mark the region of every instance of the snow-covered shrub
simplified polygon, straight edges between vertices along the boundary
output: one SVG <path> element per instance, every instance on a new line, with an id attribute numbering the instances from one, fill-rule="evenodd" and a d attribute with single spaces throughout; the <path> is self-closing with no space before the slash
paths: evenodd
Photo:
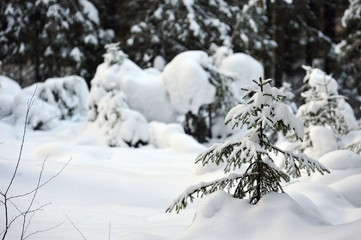
<path id="1" fill-rule="evenodd" d="M 18 94 L 17 94 L 12 103 L 12 115 L 14 118 L 16 124 L 23 125 L 26 118 L 26 113 L 28 104 L 33 95 L 34 97 L 34 101 L 26 123 L 29 127 L 35 130 L 48 130 L 54 128 L 60 118 L 61 114 L 59 109 L 55 106 L 43 100 L 38 97 L 39 90 L 43 88 L 44 83 L 37 83 L 25 88 Z"/>
<path id="2" fill-rule="evenodd" d="M 230 141 L 220 144 L 216 144 L 197 157 L 196 162 L 200 162 L 205 165 L 212 161 L 218 164 L 225 162 L 224 172 L 227 173 L 234 171 L 227 176 L 207 183 L 202 183 L 190 187 L 176 200 L 171 204 L 167 211 L 171 211 L 174 207 L 178 211 L 186 207 L 188 199 L 192 200 L 196 196 L 202 196 L 220 190 L 227 189 L 236 198 L 243 198 L 248 197 L 251 204 L 256 204 L 262 196 L 270 192 L 283 192 L 281 181 L 289 181 L 291 177 L 301 177 L 301 169 L 305 169 L 308 175 L 311 171 L 328 172 L 326 168 L 316 161 L 303 154 L 295 154 L 292 152 L 285 151 L 271 144 L 268 139 L 266 133 L 267 129 L 284 132 L 293 131 L 298 139 L 302 139 L 303 135 L 303 127 L 302 122 L 291 113 L 286 105 L 281 101 L 285 97 L 278 88 L 271 87 L 271 79 L 263 81 L 261 77 L 258 81 L 254 81 L 255 85 L 248 85 L 243 88 L 246 92 L 243 98 L 249 98 L 245 104 L 240 104 L 230 110 L 226 117 L 225 122 L 231 124 L 233 128 L 247 125 L 248 129 L 241 140 Z M 280 154 L 285 157 L 285 172 L 276 166 L 271 153 Z M 236 172 L 243 164 L 247 164 L 247 169 L 242 173 Z"/>
<path id="3" fill-rule="evenodd" d="M 100 100 L 99 104 L 99 108 L 98 117 L 96 122 L 102 130 L 103 128 L 107 138 L 107 144 L 110 146 L 137 146 L 146 144 L 149 140 L 149 131 L 146 119 L 139 112 L 129 109 L 126 102 L 126 96 L 120 91 L 116 90 L 109 92 Z"/>
<path id="4" fill-rule="evenodd" d="M 11 112 L 11 104 L 14 98 L 21 90 L 21 88 L 19 84 L 13 80 L 5 76 L 0 75 L 0 119 L 10 114 Z"/>
<path id="5" fill-rule="evenodd" d="M 99 66 L 98 67 L 96 73 L 91 82 L 91 86 L 90 95 L 88 101 L 88 117 L 90 121 L 95 121 L 98 114 L 98 105 L 100 101 L 107 93 L 115 90 L 123 92 L 127 98 L 127 103 L 130 108 L 139 112 L 149 121 L 171 122 L 175 120 L 176 114 L 171 104 L 160 74 L 152 74 L 145 71 L 140 68 L 133 62 L 127 58 L 125 58 L 120 61 L 111 64 L 111 57 Z M 104 55 L 107 59 L 107 54 L 118 55 L 115 53 L 108 53 Z M 124 56 L 121 51 L 120 55 Z"/>
<path id="6" fill-rule="evenodd" d="M 176 56 L 165 68 L 162 75 L 173 106 L 177 112 L 187 115 L 185 117 L 184 127 L 187 133 L 192 135 L 202 142 L 213 136 L 223 136 L 230 133 L 230 129 L 224 128 L 220 128 L 218 124 L 220 118 L 223 119 L 234 103 L 242 101 L 240 90 L 243 85 L 250 83 L 252 78 L 257 79 L 263 76 L 263 68 L 260 63 L 248 55 L 239 53 L 233 54 L 224 47 L 220 47 L 216 52 L 214 56 L 210 57 L 203 51 L 190 51 L 184 52 Z"/>
<path id="7" fill-rule="evenodd" d="M 61 119 L 69 119 L 67 118 L 76 119 L 86 115 L 87 112 L 86 103 L 89 93 L 89 91 L 86 82 L 82 77 L 76 76 L 67 76 L 69 77 L 53 78 L 47 79 L 39 90 L 37 96 L 44 101 L 52 105 L 57 107 L 60 111 L 61 115 Z"/>
<path id="8" fill-rule="evenodd" d="M 340 140 L 340 138 L 356 127 L 357 123 L 352 109 L 343 96 L 338 94 L 338 85 L 336 80 L 319 69 L 305 66 L 306 74 L 304 81 L 306 90 L 301 94 L 305 101 L 305 103 L 299 107 L 297 115 L 303 121 L 305 128 L 305 140 L 301 147 L 302 150 L 314 146 L 313 142 L 318 140 L 312 138 L 310 134 L 310 126 L 324 126 L 330 128 L 333 132 L 337 140 Z"/>
<path id="9" fill-rule="evenodd" d="M 193 136 L 200 142 L 204 142 L 207 137 L 210 137 L 211 126 L 207 120 L 209 110 L 207 106 L 215 101 L 216 97 L 216 87 L 210 81 L 210 74 L 205 68 L 205 66 L 211 66 L 210 59 L 206 53 L 202 51 L 188 51 L 177 55 L 168 65 L 166 65 L 162 74 L 165 85 L 170 97 L 171 103 L 175 110 L 181 114 L 185 115 L 184 128 L 187 133 Z"/>
<path id="10" fill-rule="evenodd" d="M 104 63 L 98 66 L 97 71 L 91 83 L 91 89 L 88 101 L 88 119 L 96 122 L 99 114 L 99 103 L 106 94 L 113 91 L 122 92 L 126 96 L 127 106 L 143 115 L 148 122 L 155 121 L 167 123 L 181 121 L 179 116 L 185 116 L 184 126 L 185 132 L 194 136 L 201 142 L 212 136 L 212 126 L 216 126 L 215 135 L 225 136 L 231 131 L 219 126 L 219 119 L 224 117 L 234 103 L 241 100 L 239 92 L 240 86 L 232 87 L 239 80 L 238 73 L 230 70 L 226 74 L 213 65 L 212 58 L 202 51 L 189 51 L 179 54 L 164 68 L 163 73 L 155 69 L 143 70 L 130 60 L 126 56 L 120 49 L 118 44 L 107 45 L 107 52 L 104 56 Z M 263 75 L 263 68 L 256 60 L 247 55 L 235 58 L 244 60 L 238 68 L 242 68 L 247 74 L 243 76 L 249 77 L 251 73 L 258 78 Z M 247 60 L 253 59 L 252 65 Z M 244 79 L 240 81 L 246 82 Z"/>
<path id="11" fill-rule="evenodd" d="M 21 122 L 22 124 L 25 118 L 27 103 L 34 94 L 34 105 L 28 119 L 28 123 L 31 128 L 45 130 L 53 128 L 58 120 L 63 119 L 69 119 L 76 120 L 85 116 L 86 116 L 86 102 L 89 92 L 85 80 L 78 76 L 69 76 L 67 77 L 47 79 L 44 83 L 37 83 L 23 89 L 14 99 L 12 103 L 12 112 L 16 122 Z"/>
<path id="12" fill-rule="evenodd" d="M 120 50 L 118 44 L 112 44 L 107 46 L 107 52 L 104 56 L 104 63 L 98 66 L 96 73 L 91 82 L 91 88 L 90 95 L 88 99 L 88 117 L 89 121 L 94 122 L 105 132 L 107 144 L 111 146 L 123 146 L 127 145 L 134 146 L 149 143 L 149 132 L 148 121 L 173 122 L 176 117 L 176 113 L 171 104 L 160 73 L 148 72 L 141 69 L 135 63 L 128 59 L 126 54 Z"/>
<path id="13" fill-rule="evenodd" d="M 214 86 L 209 82 L 207 73 L 201 65 L 210 65 L 208 54 L 202 51 L 188 51 L 177 55 L 170 63 L 165 66 L 162 76 L 172 104 L 176 111 L 180 113 L 185 114 L 190 111 L 194 114 L 198 114 L 199 109 L 202 105 L 211 103 L 214 101 L 216 90 Z"/>

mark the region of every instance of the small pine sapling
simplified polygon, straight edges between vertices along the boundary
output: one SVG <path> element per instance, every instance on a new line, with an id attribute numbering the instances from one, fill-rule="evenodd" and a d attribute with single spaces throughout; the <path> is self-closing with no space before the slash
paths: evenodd
<path id="1" fill-rule="evenodd" d="M 303 146 L 301 146 L 301 150 L 313 146 L 310 136 L 310 126 L 327 126 L 332 130 L 337 140 L 348 133 L 350 129 L 345 120 L 344 115 L 341 111 L 339 106 L 345 101 L 345 96 L 339 95 L 337 89 L 338 85 L 335 79 L 318 69 L 316 69 L 306 66 L 302 66 L 306 71 L 306 75 L 304 79 L 304 88 L 308 89 L 300 95 L 304 98 L 305 102 L 299 109 L 297 115 L 303 121 L 305 129 L 305 136 Z"/>
<path id="2" fill-rule="evenodd" d="M 119 46 L 120 45 L 119 41 L 118 43 L 113 43 L 105 45 L 106 52 L 103 56 L 104 58 L 104 62 L 108 63 L 109 66 L 116 64 L 122 65 L 120 64 L 122 64 L 124 60 L 128 58 L 128 55 L 121 50 Z"/>
<path id="3" fill-rule="evenodd" d="M 289 112 L 289 108 L 281 101 L 285 97 L 279 89 L 271 86 L 271 79 L 263 80 L 261 78 L 252 85 L 247 85 L 243 90 L 246 92 L 243 98 L 248 100 L 243 104 L 240 104 L 230 110 L 226 117 L 225 123 L 231 123 L 233 128 L 238 127 L 248 126 L 248 130 L 240 141 L 228 141 L 224 143 L 214 145 L 206 151 L 197 157 L 196 162 L 202 162 L 203 166 L 211 162 L 218 164 L 225 162 L 224 173 L 231 173 L 226 177 L 205 183 L 201 183 L 190 187 L 173 202 L 166 211 L 171 212 L 174 208 L 178 212 L 187 206 L 188 200 L 192 201 L 196 197 L 203 196 L 219 190 L 226 190 L 233 195 L 233 197 L 242 199 L 248 197 L 251 204 L 255 204 L 260 200 L 262 196 L 270 192 L 283 192 L 281 184 L 282 180 L 289 182 L 291 177 L 301 177 L 301 169 L 305 169 L 308 175 L 312 172 L 318 171 L 322 174 L 329 171 L 319 163 L 303 154 L 294 154 L 293 152 L 285 151 L 271 144 L 266 134 L 266 131 L 281 131 L 286 135 L 289 131 L 293 131 L 296 137 L 301 140 L 303 136 L 303 126 L 301 121 Z M 275 165 L 274 161 L 271 155 L 272 152 L 276 154 L 282 154 L 285 159 L 285 171 L 283 171 Z M 242 165 L 247 166 L 246 170 L 241 173 L 235 172 L 236 169 L 240 169 Z"/>

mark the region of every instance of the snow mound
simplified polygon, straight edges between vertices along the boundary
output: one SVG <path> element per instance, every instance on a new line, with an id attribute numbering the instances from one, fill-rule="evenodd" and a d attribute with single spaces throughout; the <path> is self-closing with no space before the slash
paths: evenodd
<path id="1" fill-rule="evenodd" d="M 60 110 L 61 114 L 61 119 L 71 118 L 72 119 L 79 119 L 87 114 L 86 102 L 89 94 L 89 91 L 85 79 L 79 76 L 67 76 L 69 77 L 53 78 L 47 79 L 39 90 L 38 97 L 44 101 L 56 107 Z"/>
<path id="2" fill-rule="evenodd" d="M 361 168 L 361 156 L 349 150 L 337 150 L 328 153 L 319 158 L 319 162 L 326 166 L 328 168 L 336 170 L 343 170 L 357 168 Z"/>
<path id="3" fill-rule="evenodd" d="M 334 229 L 329 227 L 330 225 L 312 209 L 300 205 L 287 194 L 271 193 L 264 196 L 257 205 L 250 205 L 247 200 L 234 199 L 228 194 L 222 191 L 218 191 L 201 200 L 197 209 L 196 216 L 191 226 L 175 239 L 226 239 L 230 240 L 235 239 L 265 239 L 265 236 L 272 236 L 272 239 L 290 239 L 290 233 L 292 233 L 292 239 L 317 239 L 317 236 L 327 236 L 327 239 L 336 239 L 341 235 L 335 236 L 331 235 Z M 337 226 L 345 231 L 352 229 L 353 225 L 361 226 L 361 221 L 349 225 Z M 358 233 L 352 232 L 347 232 L 348 236 L 356 237 Z M 289 226 L 286 228 L 279 227 L 285 225 Z"/>
<path id="4" fill-rule="evenodd" d="M 179 54 L 168 64 L 165 67 L 162 75 L 165 85 L 170 97 L 171 103 L 177 112 L 186 114 L 189 111 L 197 115 L 199 109 L 202 105 L 212 103 L 214 99 L 216 91 L 215 87 L 208 82 L 208 74 L 201 65 L 210 65 L 210 59 L 206 53 L 202 51 L 188 51 Z"/>
<path id="5" fill-rule="evenodd" d="M 96 73 L 90 85 L 92 85 L 88 102 L 89 111 L 88 115 L 90 120 L 95 120 L 97 116 L 97 107 L 99 102 L 106 94 L 108 92 L 116 90 L 124 93 L 127 99 L 127 104 L 130 108 L 139 112 L 149 121 L 153 121 L 170 122 L 174 121 L 176 115 L 172 107 L 160 74 L 153 74 L 145 71 L 138 67 L 135 63 L 128 59 L 124 59 L 122 63 L 110 65 L 108 63 L 104 63 L 98 66 Z"/>
<path id="6" fill-rule="evenodd" d="M 157 147 L 162 148 L 171 148 L 176 151 L 181 152 L 199 152 L 204 151 L 205 147 L 197 142 L 194 138 L 186 134 L 180 124 L 168 124 L 157 122 L 152 122 L 148 125 L 150 125 L 151 139 L 151 143 Z"/>
<path id="7" fill-rule="evenodd" d="M 57 124 L 61 114 L 59 109 L 47 102 L 39 98 L 35 95 L 40 91 L 38 90 L 43 88 L 44 83 L 38 83 L 23 89 L 14 99 L 12 103 L 12 114 L 14 118 L 15 125 L 20 126 L 24 125 L 26 116 L 27 109 L 31 104 L 31 111 L 29 112 L 27 124 L 33 129 L 38 130 L 48 130 L 54 128 Z M 33 95 L 34 99 L 33 105 L 29 102 Z"/>
<path id="8" fill-rule="evenodd" d="M 360 219 L 361 217 L 361 208 L 356 208 L 352 205 L 346 199 L 341 192 L 336 191 L 335 189 L 330 186 L 326 185 L 316 182 L 297 182 L 292 184 L 291 184 L 284 189 L 286 192 L 290 191 L 294 191 L 302 193 L 306 197 L 311 200 L 317 207 L 319 213 L 319 217 L 330 224 L 334 225 L 338 225 L 350 223 Z"/>
<path id="9" fill-rule="evenodd" d="M 236 53 L 228 56 L 223 59 L 220 65 L 220 70 L 221 70 L 231 75 L 236 76 L 238 80 L 234 82 L 232 86 L 233 90 L 240 97 L 239 101 L 242 95 L 241 88 L 248 84 L 252 83 L 252 80 L 257 80 L 261 77 L 264 78 L 264 69 L 261 63 L 252 57 L 244 53 Z"/>
<path id="10" fill-rule="evenodd" d="M 127 240 L 165 240 L 168 238 L 164 238 L 153 234 L 148 233 L 144 233 L 141 232 L 137 233 L 133 233 L 122 236 L 122 238 L 120 239 Z"/>
<path id="11" fill-rule="evenodd" d="M 309 129 L 310 132 L 309 135 L 313 145 L 311 148 L 307 148 L 305 151 L 306 154 L 313 158 L 317 159 L 327 153 L 334 150 L 338 149 L 338 145 L 336 139 L 332 130 L 326 127 L 322 126 L 310 126 Z"/>
<path id="12" fill-rule="evenodd" d="M 343 179 L 329 186 L 331 187 L 341 194 L 346 200 L 355 206 L 361 208 L 361 197 L 360 199 L 361 193 L 361 188 L 359 187 L 361 184 L 361 174 L 357 174 L 350 176 Z"/>
<path id="13" fill-rule="evenodd" d="M 227 200 L 228 196 L 229 196 L 226 192 L 222 191 L 218 191 L 214 193 L 213 192 L 212 197 L 208 197 L 204 199 L 204 200 L 200 202 L 197 208 L 197 213 L 196 218 L 200 217 L 203 218 L 211 218 L 217 214 L 217 212 L 221 211 L 222 207 Z"/>
<path id="14" fill-rule="evenodd" d="M 0 75 L 0 118 L 1 118 L 11 113 L 11 104 L 14 98 L 21 90 L 21 88 L 19 84 L 13 80 L 5 76 Z"/>
<path id="15" fill-rule="evenodd" d="M 86 102 L 89 92 L 85 80 L 78 76 L 68 76 L 70 77 L 54 78 L 49 79 L 42 83 L 37 83 L 23 89 L 17 94 L 12 103 L 12 112 L 14 116 L 16 124 L 24 124 L 26 113 L 30 99 L 33 97 L 34 102 L 31 108 L 28 119 L 28 123 L 32 129 L 40 130 L 48 130 L 55 127 L 60 119 L 65 119 L 78 120 L 82 119 L 87 115 Z"/>

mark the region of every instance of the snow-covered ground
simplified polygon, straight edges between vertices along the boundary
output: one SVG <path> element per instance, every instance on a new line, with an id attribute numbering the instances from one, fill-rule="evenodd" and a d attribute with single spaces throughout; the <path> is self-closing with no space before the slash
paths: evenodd
<path id="1" fill-rule="evenodd" d="M 188 90 L 196 86 L 203 90 L 207 79 L 198 76 L 207 76 L 203 60 L 211 60 L 202 52 L 189 52 L 182 55 L 166 66 L 162 73 L 154 70 L 143 71 L 113 45 L 114 51 L 108 51 L 104 63 L 99 66 L 89 94 L 84 79 L 74 76 L 48 80 L 43 83 L 22 89 L 11 79 L 0 75 L 0 190 L 3 195 L 9 183 L 17 162 L 22 141 L 25 116 L 28 104 L 34 100 L 28 119 L 26 136 L 18 172 L 7 196 L 18 196 L 30 191 L 36 187 L 43 161 L 46 159 L 42 182 L 54 176 L 70 161 L 57 177 L 40 189 L 31 209 L 44 208 L 32 217 L 28 215 L 30 222 L 27 234 L 38 233 L 27 239 L 49 240 L 66 239 L 158 240 L 171 239 L 185 240 L 202 239 L 208 240 L 269 239 L 360 239 L 361 232 L 361 156 L 348 150 L 335 150 L 354 144 L 359 145 L 361 134 L 354 117 L 346 122 L 351 131 L 338 142 L 329 136 L 330 129 L 317 127 L 310 130 L 310 138 L 314 146 L 306 151 L 332 172 L 323 176 L 319 173 L 291 181 L 283 187 L 286 193 L 274 193 L 266 195 L 255 205 L 250 205 L 247 199 L 241 200 L 233 198 L 224 192 L 216 192 L 202 199 L 197 199 L 178 214 L 165 212 L 174 199 L 191 185 L 224 177 L 222 166 L 194 164 L 196 157 L 207 149 L 185 133 L 177 119 L 188 111 L 197 112 L 200 105 L 209 103 L 214 92 L 211 85 L 207 82 L 209 96 L 200 96 Z M 31 196 L 13 198 L 9 206 L 9 220 L 26 210 L 31 200 Z M 236 54 L 224 59 L 223 71 L 230 71 L 240 64 L 252 62 L 249 56 Z M 253 74 L 263 75 L 263 67 L 256 62 L 243 68 L 245 77 L 238 80 L 243 84 Z M 19 217 L 11 226 L 6 239 L 20 239 L 21 222 Z M 0 236 L 5 228 L 4 204 L 0 201 Z M 147 145 L 131 149 L 128 145 L 138 146 L 139 141 Z M 286 142 L 282 140 L 279 147 L 287 147 Z M 282 159 L 276 159 L 276 163 L 282 166 Z M 114 60 L 118 62 L 112 65 L 106 62 Z M 193 59 L 192 66 L 184 64 Z M 211 143 L 225 140 L 211 139 Z M 350 115 L 342 112 L 344 117 Z"/>
<path id="2" fill-rule="evenodd" d="M 138 149 L 130 148 L 110 148 L 99 143 L 97 132 L 90 128 L 87 122 L 60 121 L 55 129 L 48 131 L 35 131 L 28 129 L 22 158 L 16 180 L 11 191 L 11 195 L 23 193 L 32 189 L 36 184 L 42 161 L 47 158 L 44 174 L 44 180 L 54 175 L 71 157 L 71 162 L 58 177 L 41 189 L 34 206 L 52 203 L 34 215 L 28 233 L 62 224 L 54 229 L 35 235 L 31 239 L 79 239 L 83 238 L 70 221 L 76 226 L 87 239 L 108 239 L 109 231 L 111 239 L 289 239 L 357 239 L 361 233 L 361 156 L 345 150 L 328 153 L 319 160 L 331 170 L 330 174 L 324 176 L 318 175 L 308 178 L 298 179 L 284 188 L 287 194 L 271 194 L 265 197 L 255 206 L 249 205 L 247 200 L 236 200 L 223 193 L 218 193 L 189 205 L 187 209 L 178 213 L 165 213 L 166 209 L 173 199 L 188 186 L 203 180 L 206 181 L 220 175 L 221 170 L 199 175 L 193 161 L 204 148 L 197 144 L 185 141 L 168 148 L 159 149 L 149 146 Z M 22 127 L 14 127 L 3 120 L 0 124 L 0 136 L 1 142 L 0 173 L 1 191 L 7 185 L 15 165 L 21 143 Z M 12 226 L 8 239 L 17 239 L 19 228 L 18 224 Z M 20 199 L 17 206 L 24 209 L 30 199 Z"/>
<path id="3" fill-rule="evenodd" d="M 184 229 L 192 220 L 191 211 L 178 216 L 174 214 L 166 214 L 165 210 L 170 202 L 182 189 L 193 181 L 192 175 L 193 161 L 198 152 L 187 152 L 183 153 L 170 149 L 156 149 L 152 147 L 146 147 L 141 149 L 125 148 L 112 148 L 98 145 L 99 141 L 92 131 L 86 128 L 86 122 L 77 123 L 61 121 L 58 127 L 50 131 L 33 131 L 28 129 L 23 155 L 19 170 L 18 176 L 14 184 L 12 195 L 25 192 L 36 186 L 37 176 L 40 171 L 42 161 L 47 158 L 44 178 L 53 176 L 71 157 L 71 162 L 59 176 L 41 190 L 37 199 L 39 206 L 51 202 L 52 204 L 34 217 L 31 231 L 52 227 L 66 220 L 64 224 L 51 231 L 37 235 L 34 239 L 79 239 L 79 234 L 69 222 L 65 214 L 74 222 L 88 239 L 107 239 L 109 224 L 111 224 L 111 231 L 112 239 L 117 239 L 124 234 L 144 231 L 164 235 L 171 235 Z M 22 128 L 14 128 L 5 122 L 0 122 L 1 151 L 0 164 L 0 178 L 2 191 L 10 179 L 10 175 L 14 168 L 19 150 L 22 133 Z M 16 233 L 12 232 L 10 239 L 15 239 Z M 21 205 L 26 204 L 25 200 Z"/>

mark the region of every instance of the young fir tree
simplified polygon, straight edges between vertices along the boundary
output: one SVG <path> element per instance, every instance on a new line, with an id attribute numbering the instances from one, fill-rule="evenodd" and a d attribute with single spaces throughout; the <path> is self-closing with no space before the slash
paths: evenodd
<path id="1" fill-rule="evenodd" d="M 304 79 L 304 88 L 307 90 L 301 93 L 301 95 L 306 103 L 300 106 L 297 115 L 303 121 L 305 129 L 305 135 L 304 142 L 301 147 L 301 150 L 313 146 L 312 141 L 310 138 L 310 126 L 326 126 L 331 128 L 337 139 L 346 134 L 350 131 L 350 128 L 345 121 L 344 112 L 341 111 L 346 103 L 344 96 L 338 94 L 338 85 L 336 80 L 319 69 L 306 66 L 302 66 L 306 71 L 306 75 Z"/>
<path id="2" fill-rule="evenodd" d="M 226 161 L 225 174 L 240 168 L 243 164 L 247 165 L 247 169 L 242 173 L 231 173 L 226 177 L 206 183 L 201 183 L 191 187 L 169 206 L 168 212 L 175 208 L 177 212 L 186 207 L 188 199 L 193 200 L 195 196 L 202 196 L 220 190 L 226 189 L 236 198 L 243 198 L 248 197 L 251 204 L 255 204 L 260 200 L 262 196 L 270 192 L 283 192 L 281 184 L 282 180 L 288 182 L 291 177 L 297 177 L 301 176 L 301 169 L 305 169 L 308 175 L 311 171 L 328 172 L 326 168 L 316 161 L 303 154 L 295 154 L 291 152 L 285 151 L 271 144 L 266 134 L 266 129 L 271 129 L 275 131 L 281 131 L 285 134 L 291 130 L 299 140 L 303 137 L 303 126 L 301 121 L 289 112 L 288 106 L 281 102 L 284 97 L 278 88 L 271 87 L 271 79 L 263 81 L 260 77 L 259 81 L 254 81 L 255 85 L 249 85 L 244 88 L 246 92 L 243 98 L 249 98 L 245 104 L 240 104 L 230 110 L 225 119 L 226 124 L 231 123 L 233 128 L 248 125 L 248 130 L 240 141 L 231 141 L 215 145 L 197 157 L 196 162 L 202 162 L 203 165 L 213 162 L 219 164 Z M 278 168 L 272 159 L 271 152 L 284 155 L 285 159 L 285 172 Z"/>

